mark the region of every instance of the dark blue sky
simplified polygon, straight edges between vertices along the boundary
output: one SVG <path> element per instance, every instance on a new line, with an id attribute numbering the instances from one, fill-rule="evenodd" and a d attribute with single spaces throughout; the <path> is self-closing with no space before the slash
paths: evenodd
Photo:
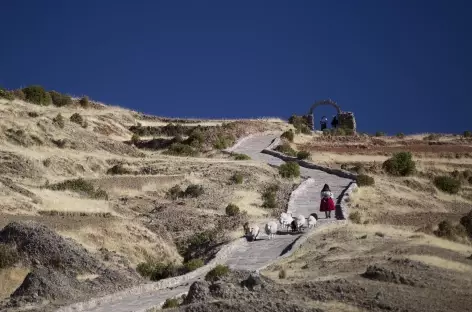
<path id="1" fill-rule="evenodd" d="M 96 100 L 158 115 L 188 117 L 237 117 L 278 116 L 286 118 L 293 113 L 304 114 L 314 101 L 327 98 L 337 101 L 343 109 L 356 113 L 359 131 L 414 132 L 461 132 L 472 126 L 472 0 L 417 1 L 363 0 L 329 1 L 177 1 L 76 1 L 2 0 L 0 24 L 2 31 L 0 54 L 0 85 L 11 88 L 35 84 L 75 95 L 85 94 Z M 322 108 L 315 113 L 334 115 L 334 108 Z"/>

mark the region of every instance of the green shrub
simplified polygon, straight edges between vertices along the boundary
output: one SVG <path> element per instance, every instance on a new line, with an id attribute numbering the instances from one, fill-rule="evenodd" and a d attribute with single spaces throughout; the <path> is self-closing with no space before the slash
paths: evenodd
<path id="1" fill-rule="evenodd" d="M 224 136 L 222 135 L 218 135 L 216 140 L 213 145 L 215 148 L 221 150 L 231 146 L 234 142 L 234 138 L 233 138 L 228 135 Z"/>
<path id="2" fill-rule="evenodd" d="M 165 278 L 174 277 L 179 275 L 183 273 L 183 267 L 178 266 L 172 263 L 164 264 L 166 263 L 148 261 L 144 262 L 138 264 L 136 270 L 141 276 L 146 277 L 153 281 L 158 281 Z"/>
<path id="3" fill-rule="evenodd" d="M 438 134 L 429 134 L 429 135 L 423 138 L 423 140 L 430 141 L 436 141 L 440 139 L 440 135 Z"/>
<path id="4" fill-rule="evenodd" d="M 87 96 L 83 96 L 85 97 L 82 97 L 79 101 L 80 106 L 84 108 L 89 108 L 90 106 L 90 102 L 88 97 Z"/>
<path id="5" fill-rule="evenodd" d="M 54 91 L 49 91 L 49 94 L 52 100 L 53 105 L 60 107 L 73 104 L 72 103 L 72 99 L 70 96 L 61 94 L 61 93 Z"/>
<path id="6" fill-rule="evenodd" d="M 225 211 L 227 216 L 235 216 L 239 214 L 240 212 L 240 210 L 238 206 L 234 204 L 230 204 L 226 207 Z"/>
<path id="7" fill-rule="evenodd" d="M 472 185 L 472 177 L 469 177 L 468 179 L 468 183 Z"/>
<path id="8" fill-rule="evenodd" d="M 217 240 L 218 234 L 218 230 L 204 230 L 206 231 L 199 232 L 193 235 L 186 241 L 182 242 L 177 245 L 178 247 L 179 253 L 183 256 L 185 261 L 189 261 L 190 259 L 201 258 L 204 256 L 204 253 L 215 245 Z"/>
<path id="9" fill-rule="evenodd" d="M 457 240 L 457 238 L 466 237 L 467 235 L 466 229 L 460 225 L 453 225 L 450 221 L 446 220 L 444 220 L 438 224 L 438 229 L 433 232 L 436 236 L 444 238 L 451 240 Z"/>
<path id="10" fill-rule="evenodd" d="M 286 139 L 291 142 L 295 141 L 294 140 L 294 133 L 291 129 L 289 130 L 284 132 L 281 136 L 281 137 Z"/>
<path id="11" fill-rule="evenodd" d="M 357 176 L 356 182 L 359 187 L 366 186 L 371 186 L 375 184 L 375 181 L 373 177 L 363 174 L 361 174 Z"/>
<path id="12" fill-rule="evenodd" d="M 40 115 L 36 112 L 33 111 L 29 112 L 28 111 L 28 116 L 34 118 L 40 117 L 38 116 Z"/>
<path id="13" fill-rule="evenodd" d="M 82 194 L 86 195 L 91 198 L 98 199 L 103 199 L 108 200 L 108 194 L 103 190 L 94 188 L 93 184 L 81 178 L 77 178 L 79 179 L 66 180 L 62 182 L 45 186 L 48 188 L 54 190 L 63 191 L 68 190 L 76 192 Z"/>
<path id="14" fill-rule="evenodd" d="M 36 104 L 44 106 L 51 104 L 52 100 L 50 95 L 40 86 L 36 85 L 32 85 L 34 86 L 29 86 L 23 89 L 22 91 L 23 91 L 25 95 L 26 101 Z"/>
<path id="15" fill-rule="evenodd" d="M 168 150 L 164 152 L 164 154 L 176 156 L 197 156 L 198 152 L 196 151 L 190 146 L 186 144 L 178 143 L 173 143 L 169 148 Z"/>
<path id="16" fill-rule="evenodd" d="M 205 141 L 205 135 L 201 129 L 199 128 L 195 128 L 190 134 L 187 140 L 186 141 L 187 144 L 193 147 L 198 148 L 202 146 L 202 145 Z"/>
<path id="17" fill-rule="evenodd" d="M 61 127 L 61 129 L 65 127 L 65 120 L 63 116 L 59 113 L 54 119 L 53 117 L 53 123 L 59 127 L 60 129 Z"/>
<path id="18" fill-rule="evenodd" d="M 277 207 L 276 194 L 278 190 L 278 185 L 274 185 L 276 184 L 270 186 L 263 192 L 262 196 L 263 202 L 262 207 L 267 208 L 275 208 Z"/>
<path id="19" fill-rule="evenodd" d="M 460 220 L 460 224 L 465 228 L 465 230 L 471 239 L 472 239 L 472 209 L 471 211 L 463 216 L 462 216 Z"/>
<path id="20" fill-rule="evenodd" d="M 87 123 L 85 119 L 78 113 L 74 113 L 70 118 L 70 121 L 78 124 L 84 128 L 88 127 L 87 126 Z"/>
<path id="21" fill-rule="evenodd" d="M 204 262 L 202 259 L 198 259 L 198 258 L 196 259 L 192 259 L 185 263 L 184 262 L 184 266 L 187 272 L 190 272 L 195 270 L 199 268 L 204 266 Z"/>
<path id="22" fill-rule="evenodd" d="M 299 151 L 297 154 L 297 159 L 304 160 L 304 159 L 308 159 L 310 157 L 310 153 L 307 151 Z"/>
<path id="23" fill-rule="evenodd" d="M 19 261 L 19 255 L 16 249 L 11 247 L 11 246 L 1 243 L 0 244 L 0 270 L 6 268 L 8 268 L 14 265 L 15 263 Z"/>
<path id="24" fill-rule="evenodd" d="M 403 139 L 405 137 L 404 133 L 397 133 L 396 136 L 398 138 Z"/>
<path id="25" fill-rule="evenodd" d="M 227 275 L 230 273 L 229 267 L 224 265 L 220 265 L 221 264 L 218 265 L 207 273 L 205 277 L 206 282 L 207 281 L 214 282 Z"/>
<path id="26" fill-rule="evenodd" d="M 202 195 L 204 192 L 203 186 L 194 184 L 192 184 L 188 186 L 185 191 L 184 194 L 185 197 L 189 197 L 196 198 Z"/>
<path id="27" fill-rule="evenodd" d="M 179 185 L 176 185 L 174 186 L 168 190 L 167 195 L 170 199 L 175 200 L 179 198 L 184 196 L 184 192 L 183 191 Z"/>
<path id="28" fill-rule="evenodd" d="M 292 156 L 296 156 L 297 154 L 297 152 L 291 148 L 290 144 L 287 142 L 283 142 L 282 144 L 277 146 L 275 149 L 275 150 L 287 155 Z"/>
<path id="29" fill-rule="evenodd" d="M 232 183 L 237 184 L 242 184 L 243 182 L 243 175 L 240 173 L 236 173 L 230 178 L 232 179 L 230 179 Z"/>
<path id="30" fill-rule="evenodd" d="M 117 164 L 107 170 L 107 174 L 114 175 L 120 175 L 129 174 L 131 173 L 130 170 L 127 169 L 122 166 L 124 165 L 118 164 Z"/>
<path id="31" fill-rule="evenodd" d="M 349 214 L 349 220 L 354 223 L 359 224 L 363 223 L 362 222 L 360 213 L 357 211 L 355 211 Z"/>
<path id="32" fill-rule="evenodd" d="M 140 139 L 140 136 L 137 134 L 133 134 L 131 138 L 131 143 L 135 145 L 138 143 L 139 143 Z"/>
<path id="33" fill-rule="evenodd" d="M 280 270 L 278 275 L 279 279 L 285 279 L 287 276 L 286 270 L 284 269 L 282 269 Z"/>
<path id="34" fill-rule="evenodd" d="M 385 133 L 380 131 L 377 131 L 375 134 L 376 137 L 380 137 L 385 136 Z"/>
<path id="35" fill-rule="evenodd" d="M 468 131 L 464 131 L 463 136 L 467 138 L 472 137 L 472 132 L 467 130 Z"/>
<path id="36" fill-rule="evenodd" d="M 250 160 L 251 158 L 251 157 L 245 154 L 233 154 L 234 159 L 237 160 Z"/>
<path id="37" fill-rule="evenodd" d="M 26 100 L 26 96 L 24 92 L 22 92 L 24 91 L 20 89 L 16 89 L 12 91 L 14 97 L 17 99 L 24 101 Z"/>
<path id="38" fill-rule="evenodd" d="M 165 302 L 162 307 L 162 309 L 173 308 L 179 307 L 179 300 L 176 298 L 167 298 Z"/>
<path id="39" fill-rule="evenodd" d="M 14 100 L 15 96 L 14 96 L 13 92 L 10 91 L 2 88 L 0 86 L 0 98 L 2 98 L 6 99 L 10 101 Z"/>
<path id="40" fill-rule="evenodd" d="M 279 168 L 279 174 L 284 178 L 295 178 L 300 176 L 300 167 L 298 163 L 290 161 L 281 165 Z"/>
<path id="41" fill-rule="evenodd" d="M 434 179 L 434 185 L 440 190 L 447 193 L 453 194 L 457 194 L 461 188 L 461 184 L 460 180 L 454 178 L 449 176 L 439 176 Z"/>
<path id="42" fill-rule="evenodd" d="M 412 158 L 412 154 L 409 152 L 400 152 L 395 154 L 394 154 L 392 158 L 388 159 L 384 162 L 382 166 L 385 171 L 390 174 L 396 176 L 406 176 L 410 175 L 414 173 L 416 169 L 416 165 Z"/>

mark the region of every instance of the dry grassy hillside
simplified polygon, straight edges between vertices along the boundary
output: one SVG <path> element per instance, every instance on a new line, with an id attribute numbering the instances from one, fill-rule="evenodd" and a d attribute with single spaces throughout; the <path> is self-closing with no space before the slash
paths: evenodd
<path id="1" fill-rule="evenodd" d="M 87 107 L 82 107 L 76 99 L 68 105 L 60 107 L 54 105 L 40 106 L 17 99 L 12 100 L 0 99 L 0 229 L 14 222 L 36 221 L 17 232 L 29 231 L 41 224 L 73 242 L 85 247 L 85 251 L 102 263 L 121 272 L 136 268 L 139 263 L 175 263 L 175 267 L 192 258 L 206 260 L 219 248 L 220 244 L 242 233 L 242 222 L 248 219 L 261 220 L 284 207 L 294 184 L 280 179 L 274 168 L 249 160 L 236 160 L 233 156 L 222 153 L 221 149 L 230 146 L 239 138 L 254 132 L 283 129 L 286 125 L 280 120 L 272 119 L 222 121 L 204 120 L 172 120 L 144 115 L 125 109 L 91 102 Z M 0 297 L 5 298 L 19 286 L 28 272 L 38 271 L 38 260 L 29 254 L 28 261 L 19 261 L 9 267 L 0 266 Z M 277 208 L 263 208 L 262 193 L 273 183 L 279 185 L 275 195 Z M 230 202 L 239 206 L 241 213 L 235 216 L 226 216 L 225 209 Z M 156 133 L 150 136 L 135 135 L 143 129 Z M 97 272 L 81 272 L 80 276 L 90 276 L 97 279 Z M 191 240 L 197 236 L 201 241 Z M 189 148 L 193 154 L 188 156 Z"/>

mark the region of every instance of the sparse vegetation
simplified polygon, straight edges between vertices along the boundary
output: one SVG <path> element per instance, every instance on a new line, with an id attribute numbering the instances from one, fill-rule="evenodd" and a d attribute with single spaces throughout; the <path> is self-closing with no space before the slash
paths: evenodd
<path id="1" fill-rule="evenodd" d="M 267 208 L 276 208 L 277 204 L 276 199 L 276 194 L 279 188 L 278 185 L 275 184 L 270 186 L 263 192 L 262 196 L 263 202 L 262 207 Z"/>
<path id="2" fill-rule="evenodd" d="M 54 184 L 48 185 L 46 186 L 48 189 L 62 191 L 70 190 L 87 196 L 91 198 L 98 199 L 103 199 L 108 200 L 108 195 L 105 191 L 100 189 L 96 189 L 91 183 L 81 178 L 77 178 L 79 179 L 66 180 L 62 182 Z"/>
<path id="3" fill-rule="evenodd" d="M 283 164 L 279 167 L 279 174 L 284 178 L 295 178 L 300 176 L 300 167 L 298 163 L 290 161 Z"/>
<path id="4" fill-rule="evenodd" d="M 304 160 L 309 158 L 310 157 L 310 153 L 307 151 L 298 151 L 297 154 L 297 159 Z"/>
<path id="5" fill-rule="evenodd" d="M 359 224 L 363 223 L 362 222 L 360 213 L 358 211 L 354 211 L 349 214 L 349 220 L 354 223 Z"/>
<path id="6" fill-rule="evenodd" d="M 280 270 L 278 275 L 279 279 L 285 279 L 287 276 L 286 270 L 284 269 L 282 269 Z"/>
<path id="7" fill-rule="evenodd" d="M 400 152 L 395 154 L 390 158 L 383 163 L 382 168 L 388 173 L 395 176 L 407 176 L 413 174 L 416 170 L 416 165 L 412 158 L 412 154 L 409 152 Z"/>
<path id="8" fill-rule="evenodd" d="M 468 138 L 472 137 L 472 132 L 467 130 L 468 131 L 464 131 L 463 136 L 467 138 Z"/>
<path id="9" fill-rule="evenodd" d="M 37 112 L 33 111 L 29 112 L 28 111 L 28 116 L 32 118 L 36 118 L 40 116 L 39 115 Z"/>
<path id="10" fill-rule="evenodd" d="M 198 156 L 198 152 L 190 146 L 186 144 L 180 143 L 173 143 L 166 152 L 162 152 L 167 155 L 178 156 L 189 156 L 193 157 Z"/>
<path id="11" fill-rule="evenodd" d="M 80 106 L 83 108 L 89 108 L 90 106 L 90 102 L 88 97 L 87 96 L 83 96 L 85 97 L 82 97 L 79 101 Z"/>
<path id="12" fill-rule="evenodd" d="M 294 133 L 291 129 L 289 130 L 284 132 L 281 136 L 282 138 L 286 139 L 290 142 L 293 142 L 294 140 Z"/>
<path id="13" fill-rule="evenodd" d="M 178 266 L 173 263 L 169 263 L 155 262 L 151 260 L 146 261 L 148 262 L 143 262 L 137 265 L 136 271 L 142 276 L 148 278 L 152 281 L 158 281 L 162 279 L 173 277 L 180 275 L 184 273 L 183 266 Z"/>
<path id="14" fill-rule="evenodd" d="M 139 143 L 140 139 L 140 136 L 138 134 L 134 133 L 131 138 L 131 143 L 135 145 L 138 143 Z"/>
<path id="15" fill-rule="evenodd" d="M 470 239 L 472 239 L 472 209 L 470 212 L 460 218 L 460 223 L 465 229 Z"/>
<path id="16" fill-rule="evenodd" d="M 62 94 L 58 92 L 54 91 L 49 91 L 49 94 L 51 98 L 53 105 L 60 107 L 73 104 L 72 103 L 72 99 L 70 96 Z"/>
<path id="17" fill-rule="evenodd" d="M 204 266 L 204 262 L 202 259 L 196 258 L 198 259 L 192 259 L 187 262 L 184 263 L 184 266 L 187 272 L 190 272 L 195 270 L 199 268 Z"/>
<path id="18" fill-rule="evenodd" d="M 167 298 L 165 302 L 162 307 L 162 309 L 173 308 L 175 308 L 179 306 L 179 300 L 176 298 Z"/>
<path id="19" fill-rule="evenodd" d="M 429 134 L 429 135 L 423 138 L 423 140 L 430 141 L 436 141 L 440 139 L 440 135 L 438 134 Z"/>
<path id="20" fill-rule="evenodd" d="M 206 282 L 207 281 L 214 282 L 225 276 L 229 274 L 230 271 L 228 266 L 222 265 L 218 264 L 220 265 L 218 265 L 207 273 L 205 277 Z"/>
<path id="21" fill-rule="evenodd" d="M 117 164 L 107 170 L 107 174 L 112 175 L 119 175 L 130 174 L 131 172 L 131 171 L 127 169 L 121 164 Z"/>
<path id="22" fill-rule="evenodd" d="M 361 174 L 357 176 L 356 182 L 359 187 L 367 186 L 371 186 L 375 184 L 375 181 L 373 177 L 363 174 Z"/>
<path id="23" fill-rule="evenodd" d="M 239 214 L 240 212 L 240 210 L 238 206 L 234 204 L 228 204 L 225 210 L 226 215 L 229 216 L 235 216 Z"/>
<path id="24" fill-rule="evenodd" d="M 0 270 L 3 269 L 11 267 L 19 261 L 19 255 L 16 249 L 8 245 L 1 243 L 0 244 Z"/>
<path id="25" fill-rule="evenodd" d="M 75 113 L 70 117 L 70 121 L 78 124 L 84 128 L 88 127 L 87 126 L 87 122 L 79 113 Z"/>
<path id="26" fill-rule="evenodd" d="M 242 184 L 243 182 L 243 175 L 240 173 L 236 173 L 230 178 L 232 179 L 230 179 L 233 184 Z"/>
<path id="27" fill-rule="evenodd" d="M 53 123 L 59 127 L 59 128 L 63 129 L 65 126 L 65 120 L 63 116 L 59 113 L 53 120 Z"/>
<path id="28" fill-rule="evenodd" d="M 184 196 L 187 197 L 196 198 L 202 195 L 203 195 L 204 191 L 203 186 L 194 184 L 190 184 L 186 189 L 184 193 Z"/>
<path id="29" fill-rule="evenodd" d="M 16 89 L 12 91 L 13 94 L 15 98 L 20 100 L 24 101 L 26 100 L 26 96 L 24 92 L 22 92 L 24 91 L 20 89 Z"/>
<path id="30" fill-rule="evenodd" d="M 311 134 L 311 130 L 308 124 L 308 121 L 302 116 L 292 115 L 288 120 L 290 124 L 293 124 L 296 130 L 296 134 L 297 133 Z"/>
<path id="31" fill-rule="evenodd" d="M 275 149 L 277 151 L 290 156 L 297 156 L 297 152 L 293 149 L 292 148 L 288 142 L 283 142 L 282 144 L 277 146 Z"/>
<path id="32" fill-rule="evenodd" d="M 24 92 L 26 101 L 39 105 L 45 106 L 50 105 L 52 101 L 51 97 L 48 92 L 45 91 L 42 87 L 37 85 L 32 85 L 34 86 L 29 86 L 23 89 L 22 91 Z"/>
<path id="33" fill-rule="evenodd" d="M 234 159 L 237 160 L 250 160 L 251 158 L 251 157 L 245 154 L 239 154 L 235 153 L 237 154 L 233 154 Z"/>
<path id="34" fill-rule="evenodd" d="M 15 99 L 15 97 L 13 93 L 14 92 L 12 92 L 8 90 L 6 90 L 0 87 L 0 98 L 3 98 L 8 100 L 11 101 Z"/>
<path id="35" fill-rule="evenodd" d="M 183 197 L 184 192 L 183 191 L 179 185 L 176 185 L 174 186 L 168 190 L 167 195 L 170 199 L 175 200 L 181 197 Z"/>
<path id="36" fill-rule="evenodd" d="M 438 229 L 433 232 L 436 236 L 454 241 L 459 241 L 463 238 L 467 236 L 467 234 L 465 228 L 459 224 L 455 225 L 450 222 L 451 221 L 445 220 L 438 224 Z"/>
<path id="37" fill-rule="evenodd" d="M 401 139 L 405 138 L 405 134 L 403 133 L 397 133 L 396 136 L 397 138 Z"/>
<path id="38" fill-rule="evenodd" d="M 461 181 L 452 177 L 448 176 L 439 176 L 435 178 L 434 179 L 434 185 L 440 190 L 447 193 L 452 194 L 457 194 L 459 191 L 461 187 Z"/>

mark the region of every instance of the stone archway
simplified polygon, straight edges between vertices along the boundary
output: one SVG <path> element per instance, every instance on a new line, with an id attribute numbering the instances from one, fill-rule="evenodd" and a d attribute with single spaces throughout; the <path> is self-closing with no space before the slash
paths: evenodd
<path id="1" fill-rule="evenodd" d="M 315 108 L 319 106 L 326 105 L 332 106 L 336 109 L 338 117 L 342 112 L 340 108 L 337 103 L 330 99 L 326 99 L 326 100 L 317 101 L 311 106 L 308 114 L 309 118 L 307 118 L 310 124 L 310 128 L 313 130 L 315 130 L 314 123 L 314 116 L 313 112 Z"/>

